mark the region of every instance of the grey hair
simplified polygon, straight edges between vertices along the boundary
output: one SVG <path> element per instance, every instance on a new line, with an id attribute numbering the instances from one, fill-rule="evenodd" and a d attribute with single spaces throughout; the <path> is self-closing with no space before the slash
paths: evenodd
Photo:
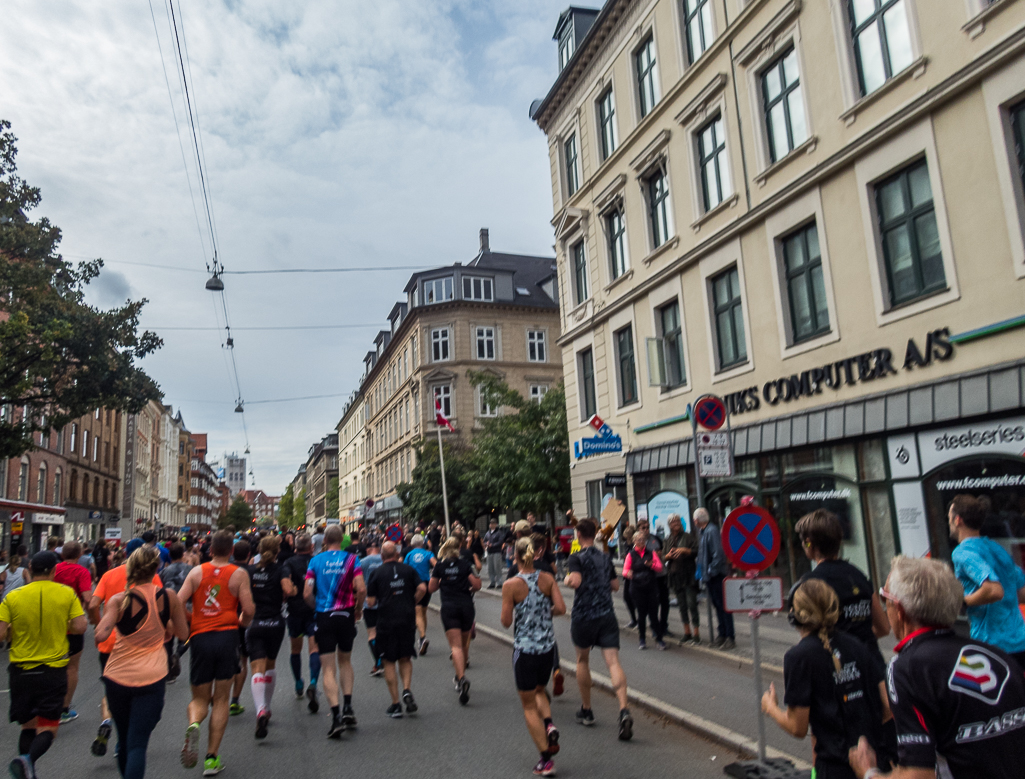
<path id="1" fill-rule="evenodd" d="M 418 533 L 414 534 L 411 540 L 411 546 L 414 548 L 423 548 L 425 541 L 423 534 Z"/>
<path id="2" fill-rule="evenodd" d="M 702 525 L 707 524 L 710 520 L 709 512 L 704 508 L 699 508 L 694 511 L 693 518 L 695 522 Z"/>
<path id="3" fill-rule="evenodd" d="M 681 516 L 677 513 L 673 513 L 668 516 L 667 521 L 669 523 L 676 521 L 682 522 Z"/>
<path id="4" fill-rule="evenodd" d="M 893 559 L 888 580 L 888 588 L 893 597 L 903 608 L 909 620 L 922 626 L 943 628 L 952 626 L 958 618 L 964 598 L 963 588 L 947 563 L 925 558 L 911 558 L 901 555 Z"/>

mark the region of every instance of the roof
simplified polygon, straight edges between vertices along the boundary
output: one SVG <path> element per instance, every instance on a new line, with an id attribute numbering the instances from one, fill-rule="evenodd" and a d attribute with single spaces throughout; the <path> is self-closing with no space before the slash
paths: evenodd
<path id="1" fill-rule="evenodd" d="M 481 252 L 468 265 L 454 264 L 430 269 L 412 274 L 404 290 L 408 294 L 420 279 L 426 277 L 430 278 L 446 271 L 473 269 L 486 269 L 511 273 L 514 291 L 520 288 L 528 289 L 528 294 L 524 295 L 517 291 L 513 304 L 552 309 L 558 309 L 558 303 L 547 295 L 539 285 L 556 274 L 556 263 L 554 258 L 494 252 Z"/>

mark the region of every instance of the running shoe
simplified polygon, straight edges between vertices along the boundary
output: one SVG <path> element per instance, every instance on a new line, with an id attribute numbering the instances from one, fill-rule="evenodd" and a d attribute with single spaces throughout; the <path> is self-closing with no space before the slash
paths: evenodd
<path id="1" fill-rule="evenodd" d="M 382 677 L 384 674 L 384 670 L 382 666 L 374 666 L 370 672 L 370 676 L 378 678 Z"/>
<path id="2" fill-rule="evenodd" d="M 664 640 L 661 640 L 657 641 L 657 646 L 660 651 L 666 651 L 668 647 L 667 646 Z"/>
<path id="3" fill-rule="evenodd" d="M 726 638 L 723 642 L 719 648 L 724 651 L 729 651 L 735 649 L 736 646 L 734 638 Z"/>
<path id="4" fill-rule="evenodd" d="M 181 754 L 181 764 L 187 769 L 193 768 L 197 765 L 199 757 L 199 742 L 201 729 L 199 723 L 191 723 L 186 730 L 184 745 Z"/>
<path id="5" fill-rule="evenodd" d="M 308 711 L 312 714 L 316 714 L 319 710 L 319 703 L 317 699 L 317 690 L 315 685 L 311 684 L 306 691 L 306 696 L 308 700 Z"/>
<path id="6" fill-rule="evenodd" d="M 347 729 L 355 728 L 357 724 L 357 720 L 351 705 L 344 705 L 342 711 L 342 721 Z"/>
<path id="7" fill-rule="evenodd" d="M 203 775 L 204 777 L 215 776 L 222 772 L 226 766 L 219 756 L 217 756 L 210 758 L 206 758 L 204 762 L 204 770 Z"/>
<path id="8" fill-rule="evenodd" d="M 332 715 L 332 722 L 328 734 L 328 738 L 340 739 L 342 733 L 346 729 L 341 717 L 341 715 Z"/>
<path id="9" fill-rule="evenodd" d="M 701 640 L 699 635 L 695 634 L 692 639 L 691 643 L 696 646 L 701 644 Z"/>
<path id="10" fill-rule="evenodd" d="M 619 717 L 619 740 L 627 741 L 631 739 L 633 734 L 633 719 L 628 709 L 621 709 Z"/>
<path id="11" fill-rule="evenodd" d="M 563 694 L 565 681 L 564 676 L 561 669 L 556 669 L 553 673 L 553 694 L 556 698 Z"/>
<path id="12" fill-rule="evenodd" d="M 295 698 L 301 700 L 304 696 L 304 683 L 302 679 L 300 679 L 295 682 Z"/>
<path id="13" fill-rule="evenodd" d="M 386 715 L 391 718 L 397 719 L 404 717 L 401 703 L 393 703 L 386 711 Z"/>
<path id="14" fill-rule="evenodd" d="M 459 688 L 459 701 L 461 705 L 466 705 L 469 700 L 470 681 L 464 677 L 459 683 L 458 690 Z"/>
<path id="15" fill-rule="evenodd" d="M 240 715 L 245 712 L 245 707 L 238 703 L 231 703 L 229 709 L 229 716 L 236 716 Z"/>
<path id="16" fill-rule="evenodd" d="M 93 755 L 100 757 L 106 754 L 109 739 L 112 734 L 112 725 L 109 720 L 104 720 L 99 727 L 97 735 L 92 744 L 90 749 Z"/>
<path id="17" fill-rule="evenodd" d="M 687 633 L 680 640 L 678 645 L 683 646 L 690 644 L 693 640 L 693 634 Z"/>
<path id="18" fill-rule="evenodd" d="M 575 714 L 576 721 L 580 724 L 587 726 L 591 726 L 595 724 L 595 718 L 591 709 L 585 709 L 581 707 Z"/>
<path id="19" fill-rule="evenodd" d="M 402 697 L 402 701 L 405 705 L 406 709 L 406 713 L 411 714 L 418 712 L 418 708 L 411 690 L 404 690 Z"/>
<path id="20" fill-rule="evenodd" d="M 646 642 L 643 640 L 639 642 L 638 650 L 646 650 L 647 648 Z"/>
<path id="21" fill-rule="evenodd" d="M 13 779 L 35 779 L 34 768 L 31 759 L 28 755 L 23 755 L 13 758 L 9 764 L 9 773 Z"/>
<path id="22" fill-rule="evenodd" d="M 419 650 L 418 655 L 422 656 L 426 655 L 430 642 L 428 638 L 424 637 L 420 642 Z"/>
<path id="23" fill-rule="evenodd" d="M 181 665 L 179 656 L 174 652 L 172 652 L 170 662 L 169 674 L 168 679 L 168 683 L 175 683 L 181 672 Z"/>
<path id="24" fill-rule="evenodd" d="M 555 774 L 555 769 L 553 761 L 550 759 L 546 760 L 541 758 L 533 769 L 533 775 L 544 776 L 551 776 Z"/>
<path id="25" fill-rule="evenodd" d="M 459 692 L 461 688 L 461 683 L 459 677 L 453 676 L 453 682 L 455 691 Z"/>
<path id="26" fill-rule="evenodd" d="M 560 734 L 558 729 L 553 723 L 549 723 L 546 727 L 546 733 L 548 744 L 548 752 L 553 755 L 559 752 L 559 738 Z"/>
<path id="27" fill-rule="evenodd" d="M 60 724 L 64 725 L 71 722 L 78 718 L 78 712 L 70 708 L 62 712 L 60 719 Z"/>
<path id="28" fill-rule="evenodd" d="M 632 619 L 627 625 L 627 629 L 633 629 L 637 627 L 638 623 L 636 619 Z"/>
<path id="29" fill-rule="evenodd" d="M 265 739 L 268 733 L 268 726 L 270 718 L 270 714 L 265 709 L 258 714 L 257 723 L 255 734 L 255 739 Z"/>

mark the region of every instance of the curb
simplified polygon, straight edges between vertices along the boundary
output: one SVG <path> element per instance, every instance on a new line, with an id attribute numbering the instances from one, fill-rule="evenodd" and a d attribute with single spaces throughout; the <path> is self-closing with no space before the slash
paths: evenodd
<path id="1" fill-rule="evenodd" d="M 628 688 L 628 701 L 650 712 L 668 719 L 676 724 L 724 746 L 731 748 L 746 757 L 753 758 L 757 756 L 757 741 L 693 713 L 681 709 L 645 693 Z M 772 758 L 783 758 L 792 762 L 798 770 L 810 770 L 812 765 L 767 745 L 766 756 Z M 475 630 L 512 647 L 513 639 L 508 634 L 477 622 Z M 614 689 L 610 678 L 591 670 L 592 685 L 611 693 Z M 566 665 L 562 672 L 575 677 L 575 668 Z M 724 656 L 712 650 L 707 650 L 718 657 Z M 441 609 L 433 605 L 429 607 L 436 611 Z"/>

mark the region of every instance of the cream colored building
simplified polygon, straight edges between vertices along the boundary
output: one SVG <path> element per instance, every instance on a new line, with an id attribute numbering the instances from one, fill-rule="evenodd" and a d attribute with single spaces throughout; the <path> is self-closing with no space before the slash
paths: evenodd
<path id="1" fill-rule="evenodd" d="M 706 392 L 722 396 L 729 407 L 736 476 L 705 480 L 707 504 L 720 519 L 746 495 L 776 513 L 785 543 L 775 570 L 791 580 L 808 568 L 791 530 L 802 513 L 823 505 L 840 513 L 848 532 L 843 555 L 882 581 L 894 552 L 949 556 L 944 504 L 959 491 L 989 496 L 995 535 L 1025 537 L 1025 197 L 1025 3 L 1018 0 L 862 0 L 809 3 L 798 0 L 609 0 L 599 12 L 571 9 L 560 17 L 557 35 L 561 70 L 547 97 L 532 106 L 531 115 L 548 137 L 562 312 L 561 337 L 572 443 L 595 435 L 586 422 L 596 412 L 622 438 L 623 452 L 576 459 L 572 473 L 577 513 L 599 511 L 606 474 L 627 474 L 630 515 L 658 516 L 696 498 L 690 404 Z"/>
<path id="2" fill-rule="evenodd" d="M 366 450 L 366 429 L 365 420 L 366 408 L 363 396 L 360 392 L 355 392 L 351 397 L 336 428 L 338 439 L 339 516 L 343 523 L 358 520 L 363 514 L 367 493 L 367 478 L 368 468 Z"/>

